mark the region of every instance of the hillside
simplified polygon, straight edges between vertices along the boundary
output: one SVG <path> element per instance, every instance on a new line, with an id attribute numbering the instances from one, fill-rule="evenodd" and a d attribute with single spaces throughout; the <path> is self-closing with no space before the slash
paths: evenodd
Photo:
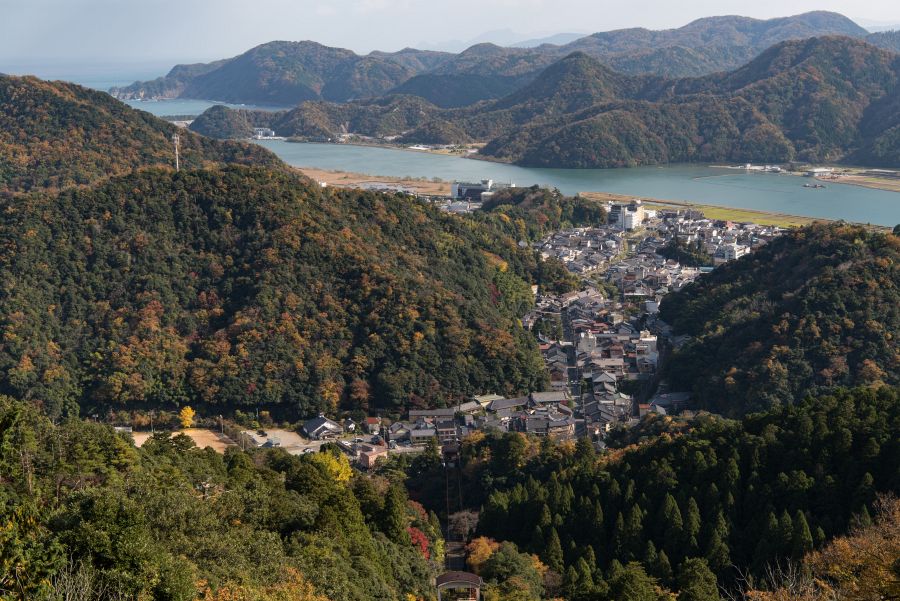
<path id="1" fill-rule="evenodd" d="M 372 53 L 363 57 L 345 49 L 328 47 L 311 41 L 297 42 L 276 41 L 260 45 L 238 56 L 205 65 L 181 65 L 174 67 L 166 77 L 149 82 L 138 82 L 123 88 L 113 88 L 109 93 L 119 98 L 194 98 L 228 102 L 283 106 L 290 106 L 308 100 L 326 100 L 338 102 L 380 96 L 417 74 L 434 66 L 448 56 L 443 53 L 407 49 L 396 53 Z"/>
<path id="2" fill-rule="evenodd" d="M 580 51 L 600 59 L 616 70 L 634 74 L 654 74 L 675 77 L 695 76 L 737 68 L 770 46 L 784 41 L 831 35 L 838 35 L 862 38 L 869 32 L 842 15 L 821 10 L 794 16 L 764 20 L 738 16 L 718 16 L 699 19 L 679 28 L 655 31 L 639 28 L 597 33 L 575 41 L 560 48 L 565 53 Z"/>
<path id="3" fill-rule="evenodd" d="M 869 34 L 866 38 L 866 41 L 881 48 L 900 53 L 900 31 L 887 31 Z"/>
<path id="4" fill-rule="evenodd" d="M 503 98 L 463 108 L 442 109 L 411 96 L 348 104 L 306 103 L 287 114 L 261 115 L 251 121 L 273 125 L 279 135 L 326 139 L 350 132 L 375 137 L 397 137 L 416 131 L 409 139 L 428 144 L 470 140 L 487 143 L 480 153 L 493 159 L 536 167 L 599 168 L 682 162 L 751 162 L 824 161 L 897 167 L 900 160 L 900 56 L 848 37 L 830 37 L 778 43 L 738 70 L 696 78 L 670 79 L 654 76 L 634 76 L 617 73 L 582 52 L 572 54 L 546 68 L 536 79 Z M 403 110 L 392 110 L 393 103 L 399 103 Z"/>
<path id="5" fill-rule="evenodd" d="M 561 442 L 498 432 L 472 437 L 462 444 L 459 501 L 451 500 L 453 508 L 480 510 L 469 548 L 469 567 L 481 573 L 492 589 L 515 588 L 515 581 L 527 578 L 527 568 L 501 569 L 494 563 L 516 553 L 534 553 L 559 578 L 543 580 L 543 597 L 529 593 L 517 599 L 562 598 L 573 600 L 659 599 L 654 584 L 678 593 L 680 599 L 718 600 L 717 584 L 732 592 L 750 577 L 759 584 L 772 566 L 798 562 L 811 551 L 833 552 L 829 542 L 876 515 L 877 495 L 900 493 L 895 464 L 900 448 L 900 395 L 896 388 L 884 387 L 878 390 L 860 389 L 824 394 L 734 421 L 706 414 L 691 420 L 649 415 L 633 428 L 615 432 L 606 439 L 611 451 L 598 455 L 587 440 Z M 413 497 L 439 510 L 445 506 L 443 469 L 438 462 L 433 469 L 415 473 L 408 482 Z M 843 576 L 871 586 L 878 583 L 877 575 L 847 571 Z M 841 577 L 839 564 L 831 564 L 829 577 Z M 897 559 L 872 559 L 887 568 Z M 624 590 L 648 591 L 631 597 Z"/>
<path id="6" fill-rule="evenodd" d="M 666 371 L 674 390 L 692 390 L 698 406 L 733 416 L 775 405 L 797 403 L 810 392 L 834 386 L 897 384 L 900 380 L 900 353 L 895 334 L 900 328 L 900 270 L 900 242 L 895 235 L 866 232 L 863 228 L 840 225 L 817 225 L 788 233 L 749 256 L 719 268 L 678 293 L 665 297 L 660 314 L 677 332 L 691 335 L 691 341 L 673 354 Z"/>
<path id="7" fill-rule="evenodd" d="M 170 172 L 152 170 L 111 181 L 95 189 L 10 201 L 0 210 L 2 238 L 8 241 L 0 257 L 0 327 L 5 333 L 0 348 L 0 392 L 40 400 L 56 416 L 78 403 L 84 411 L 134 407 L 171 408 L 187 402 L 221 412 L 256 406 L 293 420 L 336 408 L 401 411 L 411 406 L 441 405 L 469 394 L 494 391 L 511 394 L 541 387 L 546 376 L 534 342 L 517 320 L 533 301 L 527 282 L 537 270 L 533 253 L 487 227 L 443 213 L 405 197 L 319 188 L 302 178 L 278 171 L 232 167 L 217 170 Z"/>
<path id="8" fill-rule="evenodd" d="M 171 124 L 141 111 L 134 110 L 104 93 L 61 82 L 47 82 L 29 77 L 0 77 L 0 194 L 89 184 L 99 179 L 125 173 L 140 167 L 167 165 L 174 167 L 174 150 L 171 136 L 177 132 L 180 137 L 181 166 L 192 168 L 214 163 L 235 163 L 277 165 L 281 162 L 272 154 L 257 146 L 244 144 L 216 142 L 177 128 Z"/>
<path id="9" fill-rule="evenodd" d="M 151 599 L 173 601 L 330 601 L 365 601 L 374 598 L 396 601 L 429 596 L 438 564 L 433 559 L 443 547 L 439 523 L 408 502 L 402 486 L 353 473 L 346 457 L 336 451 L 294 457 L 279 449 L 246 453 L 233 449 L 224 455 L 197 448 L 187 436 L 158 433 L 136 450 L 127 435 L 114 433 L 112 427 L 73 418 L 53 423 L 30 403 L 0 396 L 0 462 L 5 476 L 0 481 L 0 509 L 4 535 L 0 542 L 0 589 L 8 600 L 67 599 L 110 601 L 117 599 Z M 409 533 L 421 535 L 414 546 Z M 378 486 L 382 495 L 368 494 Z M 33 463 L 21 464 L 20 454 Z"/>
<path id="10" fill-rule="evenodd" d="M 532 48 L 504 48 L 488 43 L 477 44 L 458 54 L 405 49 L 395 53 L 373 52 L 362 57 L 346 49 L 331 48 L 312 42 L 269 42 L 236 57 L 207 64 L 178 65 L 162 78 L 111 90 L 119 98 L 193 98 L 244 103 L 290 106 L 308 100 L 344 102 L 390 94 L 413 94 L 446 109 L 504 97 L 534 80 L 550 64 L 574 52 L 584 52 L 617 71 L 637 75 L 646 74 L 674 77 L 698 76 L 736 68 L 775 43 L 830 34 L 864 38 L 868 32 L 841 15 L 823 11 L 767 20 L 731 16 L 703 18 L 680 28 L 657 31 L 637 28 L 598 33 L 561 45 L 545 44 Z"/>

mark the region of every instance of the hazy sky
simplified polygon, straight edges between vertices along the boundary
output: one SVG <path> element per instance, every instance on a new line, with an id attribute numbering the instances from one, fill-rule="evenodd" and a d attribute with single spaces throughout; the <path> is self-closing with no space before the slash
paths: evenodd
<path id="1" fill-rule="evenodd" d="M 663 28 L 678 26 L 705 15 L 736 14 L 765 18 L 821 9 L 839 11 L 864 25 L 900 23 L 900 3 L 896 0 L 869 0 L 851 3 L 835 0 L 720 0 L 715 2 L 695 0 L 341 0 L 320 1 L 304 0 L 0 0 L 0 67 L 50 61 L 76 63 L 83 61 L 168 63 L 219 58 L 235 55 L 257 44 L 275 39 L 294 40 L 308 39 L 365 52 L 375 49 L 390 50 L 452 40 L 469 40 L 489 30 L 509 29 L 527 36 L 557 32 L 589 32 L 636 26 Z"/>

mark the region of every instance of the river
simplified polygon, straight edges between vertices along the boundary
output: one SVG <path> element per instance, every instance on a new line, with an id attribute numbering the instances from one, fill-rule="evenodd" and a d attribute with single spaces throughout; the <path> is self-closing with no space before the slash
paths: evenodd
<path id="1" fill-rule="evenodd" d="M 544 185 L 555 187 L 567 194 L 589 191 L 605 192 L 666 200 L 682 201 L 829 219 L 835 219 L 889 226 L 900 223 L 900 193 L 872 189 L 851 185 L 829 183 L 825 189 L 802 188 L 808 179 L 782 174 L 752 172 L 699 165 L 680 165 L 623 169 L 558 169 L 528 168 L 431 153 L 374 147 L 330 144 L 295 143 L 278 140 L 258 141 L 290 165 L 395 177 L 436 177 L 446 180 L 472 180 L 491 179 L 502 182 L 512 182 L 519 186 Z"/>

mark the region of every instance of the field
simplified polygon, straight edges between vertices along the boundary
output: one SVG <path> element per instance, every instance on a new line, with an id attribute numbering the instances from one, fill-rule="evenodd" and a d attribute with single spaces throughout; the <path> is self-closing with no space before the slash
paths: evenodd
<path id="1" fill-rule="evenodd" d="M 224 453 L 225 449 L 231 446 L 235 446 L 234 442 L 226 436 L 223 436 L 213 430 L 193 428 L 191 429 L 183 430 L 173 433 L 173 435 L 181 433 L 186 435 L 192 439 L 199 448 L 210 447 L 217 452 Z M 139 447 L 151 437 L 151 432 L 134 432 L 132 435 L 136 446 Z"/>
<path id="2" fill-rule="evenodd" d="M 440 195 L 446 196 L 450 194 L 450 182 L 441 181 L 437 182 L 424 179 L 406 179 L 393 177 L 375 176 L 339 171 L 332 171 L 310 168 L 299 168 L 299 171 L 308 177 L 318 182 L 326 182 L 329 186 L 362 189 L 370 189 L 385 186 L 407 189 L 418 194 L 439 196 Z"/>

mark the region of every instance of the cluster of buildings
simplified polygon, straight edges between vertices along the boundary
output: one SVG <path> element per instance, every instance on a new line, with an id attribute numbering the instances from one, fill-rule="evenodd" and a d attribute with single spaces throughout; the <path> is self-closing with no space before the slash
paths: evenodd
<path id="1" fill-rule="evenodd" d="M 486 395 L 475 397 L 470 401 L 451 408 L 410 410 L 408 420 L 396 422 L 387 427 L 388 437 L 392 440 L 413 445 L 423 445 L 433 438 L 443 445 L 458 442 L 474 431 L 490 429 L 506 432 L 520 432 L 562 439 L 575 437 L 575 420 L 571 397 L 565 389 L 541 392 L 533 392 L 526 396 L 509 398 L 498 395 Z"/>

